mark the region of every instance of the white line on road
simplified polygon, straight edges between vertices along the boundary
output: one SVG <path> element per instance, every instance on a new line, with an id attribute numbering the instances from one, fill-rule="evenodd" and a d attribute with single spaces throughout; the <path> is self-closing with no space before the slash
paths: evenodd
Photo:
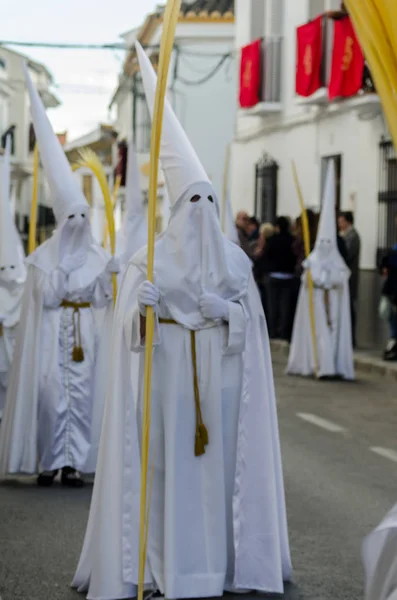
<path id="1" fill-rule="evenodd" d="M 340 433 L 346 431 L 344 428 L 332 422 L 312 414 L 306 413 L 297 413 L 298 417 L 303 420 L 319 427 L 333 433 Z"/>
<path id="2" fill-rule="evenodd" d="M 394 462 L 397 462 L 397 452 L 393 450 L 380 447 L 371 447 L 370 450 L 374 453 L 379 455 Z"/>

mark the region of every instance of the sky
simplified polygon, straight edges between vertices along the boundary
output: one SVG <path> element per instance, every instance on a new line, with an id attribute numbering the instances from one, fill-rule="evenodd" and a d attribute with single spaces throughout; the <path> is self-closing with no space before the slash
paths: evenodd
<path id="1" fill-rule="evenodd" d="M 1 5 L 0 34 L 0 42 L 10 41 L 96 44 L 122 42 L 119 35 L 140 25 L 146 14 L 152 11 L 159 0 L 15 0 L 2 0 Z M 18 47 L 9 47 L 45 64 L 53 74 L 55 82 L 54 91 L 63 104 L 58 108 L 49 110 L 49 114 L 55 130 L 59 132 L 68 131 L 68 139 L 71 140 L 92 130 L 101 122 L 109 122 L 108 106 L 117 85 L 118 75 L 122 67 L 124 55 L 123 51 L 107 50 L 79 50 Z"/>

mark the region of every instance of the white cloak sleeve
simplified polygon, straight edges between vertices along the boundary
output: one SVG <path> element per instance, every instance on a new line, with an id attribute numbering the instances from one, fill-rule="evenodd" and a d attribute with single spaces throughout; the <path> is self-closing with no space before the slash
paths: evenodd
<path id="1" fill-rule="evenodd" d="M 228 332 L 227 339 L 224 346 L 223 353 L 225 355 L 241 354 L 244 350 L 246 341 L 246 337 L 248 324 L 248 320 L 242 304 L 231 302 L 229 304 L 229 313 Z"/>
<path id="2" fill-rule="evenodd" d="M 37 412 L 39 383 L 40 337 L 43 308 L 43 293 L 46 277 L 45 273 L 33 265 L 29 265 L 27 279 L 22 300 L 21 316 L 17 331 L 14 355 L 9 378 L 9 382 L 0 434 L 0 474 L 4 475 L 8 473 L 35 473 L 37 465 Z"/>

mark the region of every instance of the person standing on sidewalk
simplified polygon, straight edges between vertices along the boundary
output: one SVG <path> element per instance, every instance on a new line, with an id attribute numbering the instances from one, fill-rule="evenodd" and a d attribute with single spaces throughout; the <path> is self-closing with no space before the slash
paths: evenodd
<path id="1" fill-rule="evenodd" d="M 338 249 L 335 207 L 335 185 L 334 166 L 332 162 L 327 174 L 322 211 L 314 249 L 304 263 L 304 270 L 295 319 L 287 370 L 289 374 L 306 376 L 333 377 L 337 376 L 347 380 L 355 379 L 351 330 L 349 292 L 348 284 L 350 272 Z M 313 316 L 309 293 L 309 276 L 313 283 Z M 313 328 L 312 315 L 314 319 L 314 333 Z"/>
<path id="2" fill-rule="evenodd" d="M 291 339 L 291 334 L 293 317 L 294 275 L 297 259 L 293 249 L 294 238 L 290 231 L 290 223 L 288 218 L 284 217 L 279 217 L 276 222 L 275 233 L 267 242 L 263 254 L 263 260 L 268 264 L 269 280 L 268 284 L 269 312 L 269 333 L 271 339 L 281 339 L 287 341 Z"/>
<path id="3" fill-rule="evenodd" d="M 353 347 L 356 348 L 356 331 L 357 309 L 357 304 L 359 284 L 359 271 L 361 244 L 360 236 L 354 226 L 354 217 L 352 211 L 347 211 L 340 214 L 338 219 L 338 223 L 340 234 L 344 241 L 346 248 L 346 257 L 347 265 L 352 273 L 349 281 L 350 299 L 351 313 L 352 331 Z"/>
<path id="4" fill-rule="evenodd" d="M 153 284 L 147 281 L 147 247 L 130 260 L 119 294 L 113 327 L 111 375 L 101 439 L 99 459 L 86 535 L 73 586 L 93 600 L 136 598 L 138 578 L 138 546 L 141 455 L 138 442 L 142 434 L 143 370 L 140 371 L 138 396 L 134 395 L 131 384 L 131 361 L 142 365 L 146 343 L 146 307 L 152 306 L 155 316 L 151 402 L 150 461 L 153 466 L 151 508 L 148 520 L 146 590 L 159 590 L 166 599 L 220 597 L 225 592 L 242 592 L 253 589 L 282 595 L 284 581 L 291 578 L 291 568 L 271 359 L 265 321 L 250 262 L 241 249 L 222 234 L 219 219 L 219 202 L 204 169 L 169 103 L 165 103 L 160 157 L 169 190 L 172 208 L 168 229 L 155 243 Z M 144 50 L 137 44 L 141 73 L 151 116 L 154 112 L 156 74 Z"/>

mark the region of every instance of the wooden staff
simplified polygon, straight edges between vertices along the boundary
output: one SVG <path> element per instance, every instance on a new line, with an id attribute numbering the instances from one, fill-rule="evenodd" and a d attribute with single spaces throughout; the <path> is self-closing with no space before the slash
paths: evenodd
<path id="1" fill-rule="evenodd" d="M 148 205 L 148 254 L 147 279 L 152 283 L 154 278 L 154 246 L 155 240 L 158 175 L 163 116 L 169 67 L 173 46 L 176 28 L 181 6 L 181 0 L 168 0 L 164 14 L 157 82 L 153 115 L 153 121 L 151 133 L 149 190 Z M 144 580 L 147 551 L 147 544 L 149 521 L 148 496 L 147 492 L 150 436 L 151 408 L 151 391 L 152 357 L 154 334 L 154 312 L 152 307 L 147 307 L 146 314 L 145 360 L 144 369 L 144 392 L 142 438 L 141 467 L 140 527 L 139 538 L 139 566 L 138 589 L 138 600 L 143 600 L 144 588 Z"/>
<path id="2" fill-rule="evenodd" d="M 298 176 L 295 162 L 292 160 L 292 167 L 294 180 L 301 210 L 305 255 L 307 259 L 311 251 L 310 240 L 310 232 L 307 214 L 300 184 Z M 318 358 L 317 343 L 315 317 L 314 296 L 314 287 L 312 278 L 309 267 L 307 270 L 307 278 L 309 297 L 309 305 L 310 321 L 312 340 L 315 376 L 318 377 Z"/>

